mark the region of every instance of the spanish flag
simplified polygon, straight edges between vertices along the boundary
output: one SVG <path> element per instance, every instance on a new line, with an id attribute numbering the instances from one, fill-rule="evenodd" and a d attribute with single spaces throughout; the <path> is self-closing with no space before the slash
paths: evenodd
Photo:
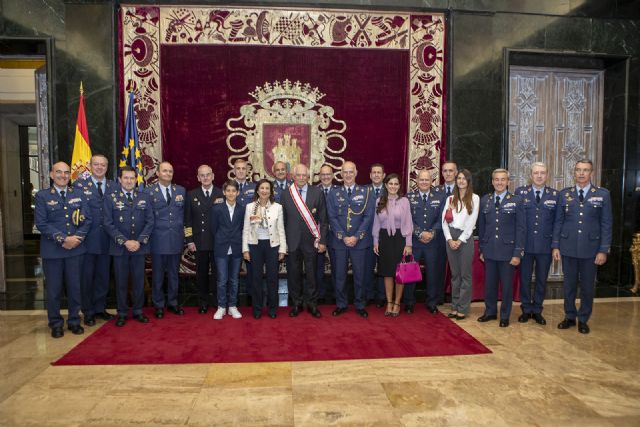
<path id="1" fill-rule="evenodd" d="M 71 180 L 74 181 L 77 179 L 86 178 L 90 175 L 90 162 L 92 154 L 91 152 L 85 113 L 82 81 L 80 87 L 80 97 L 73 150 L 71 165 Z"/>
<path id="2" fill-rule="evenodd" d="M 137 130 L 137 121 L 135 111 L 135 98 L 133 92 L 130 92 L 128 109 L 126 117 L 126 122 L 125 133 L 119 166 L 121 168 L 128 165 L 135 169 L 137 173 L 137 185 L 138 189 L 144 188 L 144 174 Z"/>

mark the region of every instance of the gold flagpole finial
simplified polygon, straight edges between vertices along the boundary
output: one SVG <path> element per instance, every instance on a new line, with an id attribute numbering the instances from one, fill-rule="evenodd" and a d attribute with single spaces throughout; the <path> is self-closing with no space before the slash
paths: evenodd
<path id="1" fill-rule="evenodd" d="M 83 88 L 83 84 L 81 80 L 80 85 L 80 94 L 82 97 L 84 92 Z"/>

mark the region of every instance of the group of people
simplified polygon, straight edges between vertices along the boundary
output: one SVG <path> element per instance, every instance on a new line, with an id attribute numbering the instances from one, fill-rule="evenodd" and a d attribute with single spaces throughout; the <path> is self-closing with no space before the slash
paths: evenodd
<path id="1" fill-rule="evenodd" d="M 290 318 L 300 315 L 305 308 L 316 319 L 322 316 L 317 304 L 325 298 L 325 256 L 329 256 L 336 306 L 331 315 L 340 316 L 348 310 L 347 274 L 350 265 L 353 277 L 355 311 L 360 317 L 368 318 L 367 304 L 374 303 L 392 318 L 399 315 L 402 302 L 406 313 L 413 313 L 416 304 L 415 285 L 395 282 L 396 266 L 409 256 L 425 265 L 426 309 L 434 315 L 444 300 L 444 278 L 447 258 L 451 272 L 451 319 L 464 320 L 469 313 L 472 292 L 473 232 L 478 223 L 480 259 L 485 263 L 485 312 L 477 321 L 497 320 L 498 288 L 502 291 L 500 327 L 509 326 L 514 268 L 520 264 L 522 313 L 519 322 L 547 323 L 541 313 L 551 259 L 562 260 L 564 273 L 565 318 L 557 327 L 564 329 L 577 325 L 581 333 L 589 333 L 587 322 L 591 313 L 596 269 L 606 261 L 611 239 L 611 210 L 608 190 L 591 185 L 592 162 L 581 159 L 575 167 L 575 186 L 559 191 L 546 186 L 547 167 L 537 162 L 531 168 L 531 185 L 508 192 L 509 175 L 506 169 L 496 169 L 492 175 L 493 192 L 481 198 L 473 192 L 472 173 L 450 161 L 442 164 L 443 185 L 432 187 L 434 177 L 425 169 L 416 173 L 417 190 L 404 194 L 399 174 L 386 174 L 382 163 L 370 166 L 370 185 L 356 185 L 357 164 L 346 160 L 339 171 L 343 182 L 335 186 L 333 166 L 321 166 L 318 185 L 310 184 L 310 171 L 303 163 L 293 166 L 289 181 L 287 165 L 277 161 L 273 166 L 274 180 L 248 181 L 248 162 L 237 159 L 233 167 L 234 178 L 225 181 L 221 189 L 214 186 L 213 168 L 202 164 L 197 171 L 199 186 L 189 192 L 173 182 L 173 166 L 168 162 L 159 163 L 156 182 L 139 192 L 136 170 L 127 166 L 118 169 L 118 184 L 106 178 L 107 157 L 95 154 L 91 159 L 91 176 L 69 185 L 70 169 L 63 161 L 53 164 L 50 174 L 54 186 L 36 194 L 36 224 L 41 234 L 41 252 L 46 283 L 48 320 L 54 339 L 64 335 L 64 321 L 60 314 L 60 301 L 65 287 L 68 301 L 68 329 L 75 334 L 83 334 L 79 312 L 83 313 L 85 325 L 94 326 L 97 318 L 108 320 L 114 317 L 106 311 L 111 258 L 114 263 L 117 305 L 116 326 L 125 326 L 130 310 L 138 323 L 150 322 L 143 312 L 145 255 L 152 254 L 152 296 L 155 318 L 162 319 L 166 310 L 178 316 L 185 314 L 178 302 L 179 266 L 185 243 L 195 258 L 200 315 L 208 313 L 210 302 L 210 270 L 216 277 L 217 308 L 212 318 L 243 317 L 237 308 L 239 275 L 244 259 L 247 287 L 251 295 L 253 318 L 261 318 L 265 303 L 269 318 L 277 317 L 279 263 L 286 260 Z M 575 299 L 579 282 L 581 296 L 580 310 L 576 310 Z M 529 285 L 535 268 L 535 289 L 532 293 Z"/>

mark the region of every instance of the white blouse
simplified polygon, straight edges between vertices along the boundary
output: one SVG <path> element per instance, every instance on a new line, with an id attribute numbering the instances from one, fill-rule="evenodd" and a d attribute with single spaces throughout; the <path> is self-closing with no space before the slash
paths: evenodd
<path id="1" fill-rule="evenodd" d="M 444 219 L 447 210 L 450 206 L 450 202 L 454 196 L 447 197 L 445 206 L 442 212 L 442 227 L 446 242 L 451 239 L 450 227 L 463 231 L 459 238 L 459 240 L 466 243 L 468 239 L 472 236 L 478 216 L 480 199 L 478 195 L 474 193 L 472 196 L 472 212 L 470 215 L 462 202 L 459 202 L 461 208 L 459 212 L 454 206 L 452 210 L 453 216 L 453 220 L 451 223 L 447 223 Z"/>

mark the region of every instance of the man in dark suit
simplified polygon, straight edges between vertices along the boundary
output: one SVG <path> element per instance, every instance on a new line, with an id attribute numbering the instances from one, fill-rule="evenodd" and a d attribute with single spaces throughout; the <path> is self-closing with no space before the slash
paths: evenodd
<path id="1" fill-rule="evenodd" d="M 85 240 L 85 244 L 87 251 L 83 259 L 81 288 L 82 292 L 82 311 L 84 315 L 84 323 L 89 326 L 94 326 L 96 317 L 109 321 L 113 316 L 106 311 L 106 301 L 109 289 L 111 258 L 109 251 L 109 237 L 103 225 L 104 215 L 104 200 L 116 190 L 115 182 L 106 178 L 106 174 L 108 167 L 108 160 L 104 155 L 98 154 L 92 156 L 90 162 L 91 176 L 85 179 L 78 180 L 74 183 L 74 187 L 81 191 L 91 211 L 92 222 L 90 230 Z"/>
<path id="2" fill-rule="evenodd" d="M 331 268 L 331 282 L 334 293 L 335 291 L 335 274 L 333 274 L 334 256 L 330 243 L 331 239 L 328 237 L 326 240 L 326 244 L 327 250 L 323 253 L 317 253 L 316 285 L 318 294 L 318 303 L 323 304 L 327 295 L 327 291 L 325 281 L 325 270 L 326 256 L 328 255 Z M 322 191 L 324 195 L 326 205 L 329 195 L 338 187 L 333 184 L 334 175 L 333 168 L 325 163 L 320 169 L 319 178 L 320 176 L 320 182 L 318 186 Z M 328 233 L 330 233 L 330 225 L 329 229 Z"/>
<path id="3" fill-rule="evenodd" d="M 286 237 L 288 250 L 287 271 L 288 288 L 293 307 L 289 315 L 294 318 L 303 310 L 303 303 L 307 305 L 309 311 L 314 317 L 319 318 L 321 314 L 317 307 L 317 291 L 316 286 L 317 254 L 325 251 L 328 226 L 328 221 L 324 195 L 321 189 L 315 186 L 308 185 L 309 175 L 309 169 L 303 164 L 299 164 L 293 167 L 294 184 L 282 196 L 281 203 L 283 207 Z M 302 270 L 303 264 L 306 278 L 306 287 L 303 291 Z"/>
<path id="4" fill-rule="evenodd" d="M 279 203 L 280 203 L 282 195 L 289 187 L 293 182 L 287 179 L 287 167 L 285 163 L 281 161 L 276 161 L 272 167 L 275 178 L 273 183 L 274 189 L 274 200 Z"/>
<path id="5" fill-rule="evenodd" d="M 376 265 L 379 258 L 371 248 L 367 253 L 366 257 L 365 276 L 365 296 L 368 304 L 375 302 L 376 307 L 380 308 L 384 306 L 386 301 L 384 282 L 383 277 L 375 274 Z M 376 202 L 380 196 L 381 197 L 384 190 L 384 185 L 383 181 L 386 175 L 383 164 L 379 163 L 374 163 L 370 168 L 370 177 L 371 181 L 369 188 Z M 405 296 L 407 291 L 405 288 Z"/>
<path id="6" fill-rule="evenodd" d="M 447 243 L 443 233 L 436 233 L 435 239 L 438 247 L 438 254 L 436 266 L 437 274 L 439 277 L 435 283 L 438 290 L 438 305 L 444 304 L 445 300 L 445 282 L 447 258 Z M 443 196 L 446 203 L 446 199 L 452 196 L 456 182 L 456 178 L 458 174 L 458 168 L 456 163 L 450 160 L 449 160 L 442 164 L 441 171 L 444 183 L 435 187 Z"/>
<path id="7" fill-rule="evenodd" d="M 168 162 L 161 162 L 157 170 L 158 182 L 147 188 L 151 201 L 154 214 L 154 227 L 151 238 L 152 269 L 152 297 L 156 318 L 160 319 L 164 317 L 165 296 L 163 289 L 164 278 L 166 273 L 168 278 L 167 295 L 167 304 L 169 311 L 177 315 L 183 315 L 185 311 L 178 305 L 179 265 L 184 244 L 184 208 L 186 201 L 186 192 L 184 187 L 172 183 L 173 173 L 173 166 Z"/>
<path id="8" fill-rule="evenodd" d="M 68 329 L 74 334 L 81 334 L 85 331 L 80 324 L 79 312 L 81 303 L 80 279 L 83 255 L 86 251 L 84 240 L 91 227 L 90 211 L 82 194 L 81 190 L 68 187 L 70 176 L 70 168 L 65 162 L 57 162 L 51 167 L 50 176 L 54 185 L 48 189 L 39 190 L 35 198 L 35 224 L 41 234 L 40 247 L 45 281 L 48 321 L 52 338 L 59 338 L 63 336 L 64 320 L 60 314 L 61 299 L 66 285 L 66 293 L 68 304 Z"/>
<path id="9" fill-rule="evenodd" d="M 215 272 L 215 264 L 213 258 L 213 240 L 210 228 L 210 212 L 213 204 L 223 202 L 223 195 L 221 190 L 213 185 L 214 175 L 210 166 L 202 165 L 198 168 L 197 179 L 202 185 L 192 190 L 187 194 L 187 202 L 185 206 L 185 237 L 189 251 L 195 252 L 196 275 L 199 303 L 199 314 L 206 314 L 209 306 L 210 280 L 209 273 L 210 269 Z"/>
<path id="10" fill-rule="evenodd" d="M 526 221 L 523 202 L 521 196 L 514 195 L 507 191 L 509 176 L 507 169 L 495 169 L 492 174 L 492 183 L 495 191 L 482 197 L 480 204 L 479 223 L 479 239 L 480 259 L 485 263 L 485 313 L 477 319 L 480 323 L 497 319 L 498 287 L 501 283 L 502 298 L 499 327 L 508 327 L 512 305 L 513 283 L 514 268 L 519 265 L 524 253 L 524 248 L 526 233 Z"/>
<path id="11" fill-rule="evenodd" d="M 144 279 L 145 255 L 150 252 L 149 241 L 154 222 L 154 216 L 149 195 L 143 191 L 136 190 L 137 178 L 136 170 L 130 166 L 123 166 L 119 172 L 120 190 L 111 193 L 109 197 L 105 197 L 104 222 L 105 229 L 111 238 L 110 247 L 110 253 L 114 259 L 117 305 L 118 316 L 116 322 L 116 326 L 121 327 L 125 325 L 129 308 L 127 300 L 129 280 L 131 278 L 133 318 L 141 323 L 148 323 L 149 319 L 142 312 L 144 301 Z"/>
<path id="12" fill-rule="evenodd" d="M 576 316 L 578 320 L 578 332 L 585 334 L 589 333 L 590 329 L 587 323 L 592 312 L 595 282 L 597 267 L 605 263 L 610 250 L 612 235 L 612 216 L 610 195 L 607 189 L 594 186 L 591 182 L 593 167 L 592 160 L 584 159 L 577 162 L 574 169 L 575 185 L 562 190 L 559 198 L 552 244 L 554 260 L 562 260 L 564 279 L 564 303 L 565 319 L 557 325 L 559 329 L 567 329 L 576 325 Z M 575 302 L 579 282 L 581 307 L 577 311 Z"/>
<path id="13" fill-rule="evenodd" d="M 551 247 L 558 197 L 558 191 L 546 186 L 548 173 L 545 163 L 536 162 L 531 165 L 531 185 L 520 187 L 515 191 L 515 195 L 520 195 L 523 199 L 527 225 L 527 231 L 524 255 L 520 267 L 520 288 L 522 313 L 518 319 L 519 323 L 526 323 L 532 317 L 537 324 L 545 325 L 546 321 L 542 314 L 547 279 L 552 260 Z M 535 266 L 535 286 L 533 296 L 531 292 L 531 282 Z"/>

